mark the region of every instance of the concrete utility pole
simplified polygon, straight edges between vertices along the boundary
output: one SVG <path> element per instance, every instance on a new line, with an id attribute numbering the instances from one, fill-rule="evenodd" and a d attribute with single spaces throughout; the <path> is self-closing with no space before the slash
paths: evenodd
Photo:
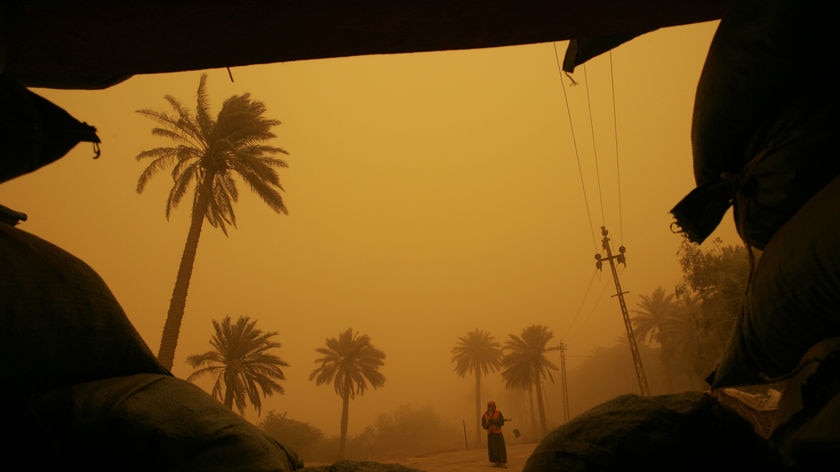
<path id="1" fill-rule="evenodd" d="M 615 284 L 622 314 L 632 354 L 637 378 L 642 396 L 649 396 L 649 390 L 647 381 L 634 334 L 632 328 L 627 308 L 623 297 L 624 293 L 621 288 L 615 264 L 617 262 L 626 265 L 626 260 L 624 254 L 625 250 L 625 246 L 619 246 L 619 255 L 613 255 L 610 247 L 607 229 L 603 225 L 601 229 L 603 237 L 602 244 L 607 256 L 603 257 L 600 253 L 595 255 L 597 269 L 602 270 L 603 259 L 609 262 L 612 274 Z"/>
<path id="2" fill-rule="evenodd" d="M 560 346 L 561 364 L 561 386 L 563 397 L 563 421 L 565 425 L 569 420 L 569 406 L 567 382 L 566 369 L 565 356 L 566 346 L 564 342 L 561 342 L 559 348 Z"/>

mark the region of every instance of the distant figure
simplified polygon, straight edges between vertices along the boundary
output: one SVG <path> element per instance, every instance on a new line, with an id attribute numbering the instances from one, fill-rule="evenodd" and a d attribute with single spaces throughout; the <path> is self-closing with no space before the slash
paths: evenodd
<path id="1" fill-rule="evenodd" d="M 502 413 L 496 409 L 496 403 L 492 400 L 488 402 L 487 410 L 482 417 L 482 428 L 487 430 L 488 455 L 490 461 L 494 467 L 499 467 L 506 468 L 507 461 L 506 446 L 502 430 L 505 420 Z"/>

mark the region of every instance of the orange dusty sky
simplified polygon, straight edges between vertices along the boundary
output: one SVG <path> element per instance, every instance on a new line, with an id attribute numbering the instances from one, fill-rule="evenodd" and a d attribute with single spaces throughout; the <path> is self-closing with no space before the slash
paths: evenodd
<path id="1" fill-rule="evenodd" d="M 210 350 L 211 320 L 246 315 L 259 320 L 258 327 L 277 333 L 286 367 L 285 394 L 266 399 L 262 413 L 274 410 L 333 434 L 338 432 L 341 402 L 330 386 L 317 387 L 307 379 L 315 364 L 315 348 L 348 327 L 370 336 L 374 345 L 386 353 L 386 385 L 350 403 L 350 434 L 358 433 L 379 414 L 403 405 L 429 406 L 447 420 L 472 422 L 474 381 L 456 376 L 450 359 L 457 337 L 481 327 L 502 341 L 531 324 L 546 324 L 565 345 L 570 369 L 598 346 L 611 346 L 625 334 L 612 276 L 596 271 L 594 253 L 602 252 L 600 227 L 607 227 L 614 247 L 627 247 L 627 265 L 618 271 L 629 309 L 658 286 L 671 290 L 681 275 L 676 253 L 681 237 L 671 232 L 669 210 L 694 187 L 689 131 L 695 89 L 716 22 L 662 29 L 637 38 L 575 70 L 576 87 L 558 71 L 554 48 L 562 61 L 566 42 L 493 49 L 329 59 L 232 68 L 233 83 L 225 69 L 207 70 L 211 106 L 215 114 L 226 97 L 247 92 L 267 105 L 268 115 L 281 121 L 274 144 L 289 150 L 289 168 L 281 171 L 289 216 L 275 214 L 244 187 L 236 212 L 239 226 L 227 237 L 207 225 L 202 235 L 173 373 L 186 378 L 185 356 Z M 151 349 L 156 352 L 188 226 L 189 203 L 180 205 L 169 222 L 164 215 L 169 176 L 161 173 L 141 195 L 134 190 L 144 164 L 134 160 L 139 151 L 169 143 L 149 134 L 153 123 L 134 112 L 140 108 L 168 109 L 163 96 L 170 93 L 192 108 L 201 71 L 135 77 L 103 91 L 33 90 L 97 128 L 102 144 L 98 161 L 88 143 L 80 144 L 58 162 L 0 185 L 0 203 L 30 216 L 18 226 L 81 257 L 104 278 Z M 729 214 L 714 235 L 728 244 L 740 244 Z M 485 396 L 501 394 L 494 383 Z"/>

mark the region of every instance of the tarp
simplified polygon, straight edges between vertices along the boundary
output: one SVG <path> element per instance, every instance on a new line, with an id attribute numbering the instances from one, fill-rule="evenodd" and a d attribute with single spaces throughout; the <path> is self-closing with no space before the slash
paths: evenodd
<path id="1" fill-rule="evenodd" d="M 72 2 L 61 0 L 0 1 L 0 70 L 30 87 L 102 89 L 134 75 L 348 56 L 485 48 L 644 32 L 660 28 L 720 19 L 728 0 L 598 0 L 580 1 L 432 0 L 412 1 L 370 0 L 363 2 L 343 0 L 311 1 L 275 0 L 155 0 L 135 1 L 91 0 Z"/>
<path id="2" fill-rule="evenodd" d="M 35 170 L 59 158 L 80 141 L 99 142 L 94 130 L 37 96 L 21 97 L 15 87 L 83 89 L 105 89 L 138 74 L 162 73 L 336 57 L 487 48 L 584 38 L 604 44 L 599 38 L 630 37 L 659 28 L 720 19 L 728 0 L 611 0 L 573 1 L 437 0 L 394 2 L 390 0 L 305 2 L 286 0 L 154 0 L 123 2 L 108 0 L 67 1 L 57 0 L 0 1 L 0 97 L 7 93 L 1 116 L 0 182 Z M 22 142 L 17 137 L 21 128 L 39 133 Z M 33 103 L 41 107 L 33 113 Z"/>

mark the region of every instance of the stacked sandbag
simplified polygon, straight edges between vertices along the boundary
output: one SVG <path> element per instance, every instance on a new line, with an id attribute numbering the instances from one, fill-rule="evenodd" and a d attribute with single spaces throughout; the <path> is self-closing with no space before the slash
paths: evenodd
<path id="1" fill-rule="evenodd" d="M 788 375 L 794 370 L 807 350 L 823 339 L 840 336 L 840 176 L 816 194 L 788 221 L 771 238 L 754 269 L 733 335 L 719 365 L 710 382 L 713 388 L 767 383 Z"/>
<path id="2" fill-rule="evenodd" d="M 107 285 L 90 266 L 66 251 L 34 235 L 0 221 L 0 355 L 6 360 L 0 385 L 0 401 L 5 407 L 0 455 L 3 471 L 62 470 L 112 471 L 117 470 L 193 471 L 242 470 L 285 472 L 303 467 L 296 455 L 195 386 L 172 376 L 158 361 L 136 331 Z"/>
<path id="3" fill-rule="evenodd" d="M 7 224 L 0 223 L 0 343 L 0 354 L 6 361 L 0 386 L 0 403 L 7 406 L 2 428 L 8 433 L 0 443 L 0 455 L 10 464 L 15 457 L 48 462 L 54 454 L 44 443 L 41 430 L 35 425 L 29 405 L 34 395 L 56 388 L 94 380 L 143 372 L 169 375 L 144 342 L 105 283 L 94 270 L 81 260 L 45 240 Z M 37 445 L 37 453 L 33 454 L 32 448 Z"/>
<path id="4" fill-rule="evenodd" d="M 769 440 L 757 434 L 751 424 L 736 412 L 709 395 L 699 392 L 644 397 L 630 394 L 620 396 L 592 408 L 552 431 L 542 439 L 527 460 L 523 472 L 569 471 L 582 472 L 621 472 L 630 470 L 652 472 L 693 471 L 755 471 L 768 472 L 784 470 L 781 458 Z"/>
<path id="5" fill-rule="evenodd" d="M 86 263 L 58 247 L 34 235 L 6 224 L 0 224 L 0 324 L 0 355 L 9 361 L 4 368 L 3 380 L 10 389 L 2 388 L 0 395 L 19 398 L 57 387 L 109 377 L 143 372 L 168 374 L 142 339 L 101 277 Z"/>
<path id="6" fill-rule="evenodd" d="M 787 464 L 793 465 L 790 470 L 821 470 L 828 464 L 837 464 L 840 459 L 840 336 L 823 340 L 813 346 L 805 353 L 778 404 L 778 409 L 770 439 L 774 443 Z"/>
<path id="7" fill-rule="evenodd" d="M 211 472 L 218 471 L 285 472 L 301 469 L 303 465 L 293 451 L 288 450 L 262 430 L 253 425 L 193 384 L 170 376 L 155 374 L 137 374 L 83 383 L 51 391 L 33 398 L 31 403 L 37 423 L 45 432 L 46 443 L 57 452 L 66 469 L 94 471 L 148 471 Z"/>
<path id="8" fill-rule="evenodd" d="M 824 55 L 838 44 L 831 22 L 830 4 L 813 0 L 734 0 L 723 16 L 710 46 L 696 91 L 691 136 L 696 188 L 672 209 L 678 227 L 693 242 L 701 243 L 719 224 L 728 208 L 734 205 L 735 225 L 743 240 L 752 247 L 762 249 L 777 230 L 815 193 L 840 173 L 840 158 L 837 154 L 834 133 L 840 123 L 836 108 L 839 103 L 831 62 Z"/>

